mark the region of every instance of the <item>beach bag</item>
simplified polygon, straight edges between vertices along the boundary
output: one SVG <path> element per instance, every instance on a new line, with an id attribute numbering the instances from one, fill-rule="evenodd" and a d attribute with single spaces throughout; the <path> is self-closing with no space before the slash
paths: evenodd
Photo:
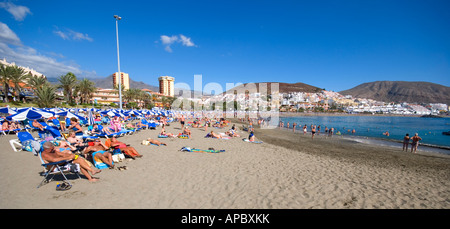
<path id="1" fill-rule="evenodd" d="M 122 153 L 117 153 L 119 154 L 115 154 L 112 156 L 113 162 L 117 162 L 116 163 L 123 161 L 125 159 L 125 155 Z"/>
<path id="2" fill-rule="evenodd" d="M 179 150 L 181 151 L 185 151 L 190 152 L 192 151 L 190 147 L 183 147 Z"/>
<path id="3" fill-rule="evenodd" d="M 27 140 L 23 142 L 22 143 L 22 149 L 26 151 L 33 152 L 32 142 L 35 140 Z"/>

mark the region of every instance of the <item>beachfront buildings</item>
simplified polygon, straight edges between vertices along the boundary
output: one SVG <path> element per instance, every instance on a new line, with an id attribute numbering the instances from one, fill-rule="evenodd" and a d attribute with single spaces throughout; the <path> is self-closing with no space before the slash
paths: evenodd
<path id="1" fill-rule="evenodd" d="M 159 82 L 159 93 L 164 94 L 162 95 L 166 96 L 174 97 L 174 81 L 175 81 L 174 77 L 166 76 L 162 76 L 158 78 Z"/>
<path id="2" fill-rule="evenodd" d="M 126 90 L 130 89 L 130 81 L 129 74 L 122 72 L 121 71 L 120 78 L 121 76 L 120 81 L 122 85 L 124 90 Z M 119 86 L 119 74 L 120 73 L 116 72 L 112 74 L 113 84 L 113 88 L 118 88 Z"/>
<path id="3" fill-rule="evenodd" d="M 24 70 L 25 72 L 25 74 L 30 74 L 34 76 L 37 76 L 46 78 L 47 77 L 43 74 L 33 69 L 28 67 L 18 66 L 20 68 Z M 14 61 L 10 63 L 6 61 L 6 58 L 2 58 L 4 59 L 0 59 L 0 65 L 11 66 L 17 66 Z"/>
<path id="4" fill-rule="evenodd" d="M 9 91 L 7 94 L 8 98 L 13 101 L 17 101 L 19 100 L 24 101 L 29 99 L 33 97 L 34 95 L 31 89 L 27 84 L 27 80 L 24 81 L 24 83 L 19 83 L 20 87 L 20 91 L 16 91 L 16 88 L 14 83 L 10 79 L 9 86 Z M 43 74 L 29 67 L 19 66 L 14 62 L 8 63 L 5 57 L 4 59 L 0 59 L 0 65 L 9 66 L 16 66 L 24 70 L 24 73 L 27 74 L 34 76 L 46 78 L 47 77 Z M 0 82 L 0 101 L 3 101 L 6 95 L 5 94 L 3 85 Z"/>
<path id="5" fill-rule="evenodd" d="M 97 90 L 93 95 L 91 99 L 91 103 L 98 104 L 109 105 L 112 103 L 119 104 L 119 99 L 118 90 L 116 89 L 107 89 L 97 88 Z M 140 89 L 145 93 L 149 94 L 152 99 L 152 101 L 156 107 L 162 107 L 163 105 L 161 101 L 159 101 L 160 99 L 163 95 L 157 92 L 152 91 L 148 89 Z M 140 100 L 136 100 L 138 101 L 135 101 L 138 106 L 139 107 L 143 108 L 144 106 L 144 101 Z"/>
<path id="6" fill-rule="evenodd" d="M 342 95 L 336 92 L 328 91 L 320 91 L 322 92 L 311 93 L 303 92 L 279 93 L 279 106 L 276 105 L 281 112 L 315 112 L 338 111 L 348 113 L 388 114 L 405 115 L 423 115 L 438 114 L 441 112 L 448 112 L 449 107 L 445 104 L 425 104 L 403 103 L 387 103 L 371 99 L 359 98 L 354 98 Z M 240 106 L 240 110 L 257 110 L 261 111 L 270 106 L 274 107 L 274 101 L 269 101 L 258 93 L 251 93 L 249 94 L 232 94 L 218 95 L 207 98 L 200 101 L 192 101 L 204 106 L 215 104 L 216 109 L 219 104 L 219 108 L 223 102 L 230 101 L 236 101 Z M 227 111 L 231 108 L 227 107 Z"/>

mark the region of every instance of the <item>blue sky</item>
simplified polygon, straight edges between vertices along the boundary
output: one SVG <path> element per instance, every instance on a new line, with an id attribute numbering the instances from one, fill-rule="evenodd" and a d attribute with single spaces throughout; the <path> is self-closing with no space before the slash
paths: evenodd
<path id="1" fill-rule="evenodd" d="M 382 80 L 425 81 L 450 86 L 450 1 L 424 0 L 385 1 L 381 0 L 299 1 L 132 1 L 55 1 L 4 1 L 0 1 L 0 58 L 17 64 L 31 67 L 50 77 L 57 77 L 71 71 L 79 77 L 105 77 L 117 71 L 117 60 L 115 14 L 122 17 L 119 26 L 120 53 L 121 71 L 128 73 L 132 79 L 154 85 L 158 85 L 157 77 L 164 75 L 174 76 L 177 83 L 193 84 L 194 75 L 202 75 L 204 84 L 212 82 L 219 83 L 225 88 L 225 83 L 270 82 L 304 83 L 334 91 L 347 90 L 362 83 Z"/>

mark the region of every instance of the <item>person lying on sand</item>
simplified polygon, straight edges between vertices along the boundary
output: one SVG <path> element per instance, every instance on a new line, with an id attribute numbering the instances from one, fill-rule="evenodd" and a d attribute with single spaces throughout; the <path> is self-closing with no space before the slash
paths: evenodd
<path id="1" fill-rule="evenodd" d="M 165 129 L 164 125 L 165 126 L 163 123 L 162 128 L 162 129 L 160 133 L 161 136 L 166 136 L 174 138 L 176 137 L 171 133 L 166 133 Z"/>
<path id="2" fill-rule="evenodd" d="M 142 157 L 144 155 L 141 155 L 137 152 L 135 148 L 128 145 L 122 142 L 118 141 L 116 137 L 112 137 L 111 140 L 111 147 L 118 148 L 125 154 L 133 158 L 133 159 Z"/>
<path id="3" fill-rule="evenodd" d="M 94 182 L 98 180 L 98 178 L 91 177 L 94 175 L 101 172 L 101 170 L 95 170 L 91 168 L 85 160 L 77 155 L 73 154 L 69 151 L 60 151 L 50 142 L 45 142 L 43 145 L 42 159 L 47 163 L 56 162 L 64 160 L 72 160 L 73 163 L 78 164 L 80 165 L 80 169 L 83 175 L 86 176 L 89 181 Z M 92 176 L 88 173 L 91 172 Z"/>
<path id="4" fill-rule="evenodd" d="M 229 131 L 225 132 L 225 134 L 231 137 L 240 137 L 240 135 L 239 135 L 234 131 L 236 130 L 230 129 Z"/>
<path id="5" fill-rule="evenodd" d="M 152 144 L 159 145 L 157 146 L 163 145 L 167 146 L 167 144 L 159 141 L 155 139 L 148 138 L 147 141 Z"/>
<path id="6" fill-rule="evenodd" d="M 221 135 L 217 134 L 212 131 L 211 130 L 210 135 L 212 138 L 216 138 L 220 139 L 223 137 Z"/>
<path id="7" fill-rule="evenodd" d="M 106 164 L 111 168 L 114 168 L 114 165 L 112 163 L 112 154 L 108 151 L 108 147 L 101 142 L 100 139 L 96 139 L 93 144 L 94 145 L 86 147 L 83 153 L 85 157 L 86 158 L 88 154 L 92 153 L 91 154 L 92 158 L 94 161 L 96 157 Z"/>

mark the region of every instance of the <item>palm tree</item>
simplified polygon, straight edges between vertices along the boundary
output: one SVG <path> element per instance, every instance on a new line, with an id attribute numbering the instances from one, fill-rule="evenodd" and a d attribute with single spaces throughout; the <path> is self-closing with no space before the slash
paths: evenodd
<path id="1" fill-rule="evenodd" d="M 96 90 L 95 83 L 92 81 L 85 78 L 83 80 L 79 81 L 79 83 L 75 86 L 75 90 L 74 94 L 76 95 L 79 93 L 80 93 L 81 101 L 81 103 L 89 103 L 90 97 L 91 99 L 93 95 Z"/>
<path id="2" fill-rule="evenodd" d="M 4 96 L 4 102 L 9 102 L 8 96 L 9 92 L 10 83 L 11 75 L 11 70 L 10 66 L 8 66 L 1 64 L 0 69 L 0 81 L 3 85 Z"/>
<path id="3" fill-rule="evenodd" d="M 64 96 L 66 97 L 66 101 L 69 103 L 73 103 L 74 101 L 73 94 L 73 90 L 75 87 L 77 83 L 77 80 L 75 75 L 71 72 L 70 72 L 65 75 L 60 76 L 58 80 L 59 80 L 60 84 L 58 87 L 58 88 L 62 88 L 64 92 Z"/>
<path id="4" fill-rule="evenodd" d="M 21 68 L 15 65 L 11 66 L 8 66 L 11 68 L 11 72 L 10 79 L 11 81 L 14 85 L 16 96 L 20 96 L 21 88 L 22 88 L 21 84 L 23 84 L 28 80 L 29 76 L 29 74 L 26 74 L 24 70 L 24 69 Z"/>
<path id="5" fill-rule="evenodd" d="M 136 102 L 138 103 L 143 101 L 144 96 L 145 92 L 141 90 L 136 88 L 132 88 L 125 91 L 124 95 L 124 99 L 128 102 Z"/>
<path id="6" fill-rule="evenodd" d="M 45 77 L 42 77 L 31 75 L 28 80 L 28 86 L 32 88 L 32 89 L 36 89 L 41 88 L 45 85 L 49 85 L 49 83 Z"/>
<path id="7" fill-rule="evenodd" d="M 43 86 L 38 88 L 35 90 L 35 94 L 37 97 L 36 101 L 37 105 L 41 108 L 50 107 L 54 107 L 56 98 L 56 92 L 55 94 L 56 89 L 50 85 L 48 84 L 44 84 Z"/>
<path id="8" fill-rule="evenodd" d="M 142 91 L 141 92 L 140 97 L 139 99 L 143 102 L 143 106 L 141 107 L 146 107 L 150 104 L 152 103 L 152 97 L 149 93 Z"/>

